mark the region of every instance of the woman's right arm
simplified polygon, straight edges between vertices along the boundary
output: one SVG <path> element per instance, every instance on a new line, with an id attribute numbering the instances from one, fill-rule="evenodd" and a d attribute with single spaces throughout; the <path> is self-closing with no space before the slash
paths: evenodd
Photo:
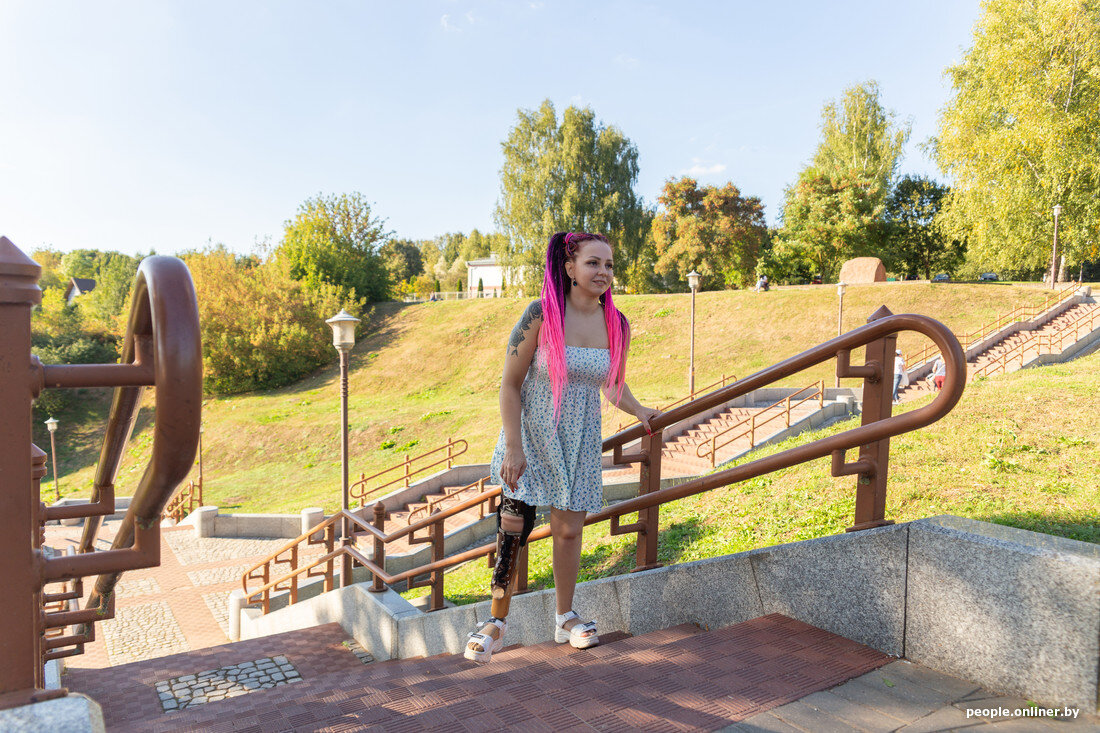
<path id="1" fill-rule="evenodd" d="M 527 466 L 522 446 L 520 390 L 538 344 L 538 337 L 542 322 L 542 312 L 541 301 L 535 300 L 528 306 L 512 331 L 507 348 L 500 392 L 500 405 L 505 441 L 505 453 L 501 466 L 501 477 L 506 486 L 514 490 L 518 480 Z"/>

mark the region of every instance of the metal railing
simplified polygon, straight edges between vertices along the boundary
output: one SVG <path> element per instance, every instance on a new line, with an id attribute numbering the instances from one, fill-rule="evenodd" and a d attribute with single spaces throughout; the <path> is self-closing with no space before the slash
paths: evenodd
<path id="1" fill-rule="evenodd" d="M 1074 343 L 1081 337 L 1082 331 L 1086 334 L 1092 331 L 1100 321 L 1100 310 L 1090 308 L 1063 324 L 1057 324 L 1052 332 L 1044 333 L 1037 331 L 1031 332 L 1009 348 L 973 371 L 972 378 L 988 377 L 998 373 L 1006 373 L 1011 365 L 1017 362 L 1021 369 L 1027 362 L 1029 357 L 1033 357 L 1046 353 L 1050 354 L 1059 353 L 1065 349 L 1067 342 Z"/>
<path id="2" fill-rule="evenodd" d="M 0 629 L 0 709 L 64 694 L 65 690 L 43 691 L 43 662 L 82 653 L 84 644 L 94 639 L 93 622 L 113 616 L 115 585 L 122 571 L 159 565 L 161 513 L 170 496 L 190 470 L 197 446 L 201 405 L 201 346 L 197 305 L 191 278 L 183 262 L 173 257 L 149 257 L 140 264 L 133 286 L 130 314 L 120 364 L 43 365 L 30 354 L 30 310 L 42 297 L 37 281 L 42 269 L 6 239 L 0 236 L 0 403 L 6 407 L 0 426 L 0 568 L 0 576 L 15 592 L 9 594 L 4 623 Z M 45 469 L 45 454 L 30 442 L 31 401 L 45 388 L 71 388 L 116 386 L 89 504 L 45 507 L 41 504 L 38 485 Z M 156 407 L 151 457 L 109 551 L 92 550 L 102 517 L 115 512 L 115 478 L 138 410 L 142 388 L 154 385 Z M 86 518 L 77 554 L 48 557 L 43 548 L 45 521 Z M 82 577 L 99 575 L 84 610 L 58 610 L 83 597 Z M 60 591 L 45 592 L 46 585 L 60 585 Z M 72 635 L 54 631 L 72 626 Z"/>
<path id="3" fill-rule="evenodd" d="M 743 437 L 749 436 L 749 449 L 755 448 L 758 429 L 772 422 L 782 418 L 785 427 L 789 428 L 791 424 L 791 412 L 806 402 L 816 399 L 820 408 L 824 407 L 825 391 L 824 380 L 819 380 L 752 414 L 732 425 L 702 440 L 697 446 L 696 455 L 701 458 L 709 458 L 711 468 L 715 468 L 717 451 L 735 442 Z M 812 390 L 808 395 L 792 402 L 795 396 L 807 391 Z"/>
<path id="4" fill-rule="evenodd" d="M 444 487 L 444 494 L 434 499 L 429 499 L 411 511 L 406 518 L 406 524 L 411 524 L 417 517 L 426 516 L 440 511 L 440 507 L 452 502 L 462 495 L 469 493 L 482 493 L 485 489 L 485 485 L 490 477 L 483 477 L 463 487 L 456 487 L 449 491 Z M 480 519 L 485 517 L 485 509 L 483 505 Z M 496 509 L 489 509 L 490 513 Z"/>
<path id="5" fill-rule="evenodd" d="M 885 517 L 889 440 L 897 435 L 926 426 L 945 416 L 957 404 L 965 387 L 966 363 L 959 342 L 943 324 L 924 316 L 911 314 L 893 315 L 883 306 L 863 326 L 654 418 L 650 435 L 639 424 L 603 440 L 603 451 L 611 451 L 616 465 L 640 464 L 639 495 L 587 516 L 585 525 L 608 521 L 610 535 L 637 533 L 636 570 L 659 567 L 657 558 L 660 505 L 816 459 L 830 456 L 832 476 L 857 475 L 854 520 L 847 532 L 892 524 Z M 834 358 L 840 378 L 864 378 L 862 426 L 668 488 L 660 489 L 664 429 L 674 424 Z M 289 543 L 283 550 L 318 531 L 325 530 L 344 518 L 374 543 L 371 557 L 354 544 L 334 548 L 323 556 L 272 580 L 269 574 L 249 577 L 262 563 L 241 578 L 247 602 L 258 602 L 267 610 L 271 592 L 292 582 L 293 577 L 330 563 L 342 555 L 372 573 L 371 591 L 381 592 L 389 585 L 405 582 L 411 587 L 431 587 L 430 610 L 444 607 L 444 569 L 495 553 L 495 542 L 444 558 L 444 520 L 481 502 L 496 501 L 501 487 L 492 487 L 449 508 L 391 532 L 385 531 L 386 509 L 380 501 L 373 505 L 373 523 L 356 512 L 341 512 Z M 892 374 L 898 331 L 912 330 L 931 338 L 942 350 L 947 368 L 944 387 L 928 405 L 892 417 Z M 385 569 L 386 545 L 407 535 L 410 543 L 431 543 L 431 562 L 402 572 L 390 573 Z M 865 364 L 850 366 L 851 350 L 866 346 Z M 519 590 L 526 589 L 526 552 L 520 557 Z M 539 541 L 551 535 L 548 525 L 534 530 L 528 541 Z M 624 454 L 624 447 L 640 440 L 640 450 Z M 846 452 L 858 448 L 858 459 L 847 463 Z M 622 525 L 621 516 L 637 513 L 637 520 Z M 249 580 L 262 580 L 262 586 L 250 589 Z M 423 529 L 428 536 L 415 537 Z"/>
<path id="6" fill-rule="evenodd" d="M 685 396 L 673 402 L 657 406 L 656 409 L 663 412 L 669 410 L 696 399 L 696 397 L 706 394 L 715 389 L 736 381 L 736 376 L 723 374 L 719 380 L 706 386 L 697 389 Z M 619 422 L 615 432 L 620 432 L 629 427 L 639 424 L 637 420 L 625 419 Z"/>
<path id="7" fill-rule="evenodd" d="M 176 524 L 181 521 L 196 508 L 203 505 L 203 490 L 201 478 L 197 481 L 192 481 L 177 491 L 166 506 L 162 514 L 163 518 L 173 520 Z"/>
<path id="8" fill-rule="evenodd" d="M 1018 306 L 1011 311 L 1002 315 L 967 334 L 955 334 L 965 351 L 1006 327 L 1019 321 L 1030 321 L 1044 314 L 1075 294 L 1080 284 L 1072 283 L 1061 291 L 1046 295 L 1042 304 L 1035 306 Z M 939 353 L 934 344 L 928 344 L 909 358 L 907 372 L 931 362 Z"/>
<path id="9" fill-rule="evenodd" d="M 349 487 L 349 496 L 354 499 L 358 499 L 361 507 L 365 505 L 367 498 L 379 494 L 383 490 L 402 482 L 405 489 L 409 487 L 411 478 L 432 468 L 445 464 L 448 469 L 453 467 L 453 460 L 466 452 L 469 444 L 463 439 L 455 440 L 449 437 L 447 442 L 441 446 L 413 457 L 406 455 L 404 461 L 368 477 L 364 474 Z M 412 464 L 444 451 L 446 455 L 432 462 L 423 464 L 414 469 Z M 368 488 L 368 484 L 393 472 L 401 472 L 401 474 L 383 483 Z"/>

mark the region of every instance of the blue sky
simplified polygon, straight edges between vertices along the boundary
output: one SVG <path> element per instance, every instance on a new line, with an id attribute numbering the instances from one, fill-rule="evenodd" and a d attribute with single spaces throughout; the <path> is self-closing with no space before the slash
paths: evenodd
<path id="1" fill-rule="evenodd" d="M 245 253 L 265 239 L 275 242 L 301 202 L 318 193 L 361 192 L 399 237 L 427 238 L 449 231 L 492 230 L 503 142 L 520 108 L 535 108 L 548 97 L 561 113 L 570 104 L 590 106 L 600 121 L 620 128 L 639 148 L 638 193 L 653 204 L 667 178 L 691 173 L 703 184 L 732 183 L 764 201 L 769 222 L 776 222 L 784 192 L 817 147 L 821 107 L 852 84 L 877 79 L 884 104 L 913 126 L 901 171 L 938 176 L 917 145 L 935 133 L 938 113 L 951 94 L 943 70 L 961 59 L 979 13 L 978 0 L 914 3 L 722 2 L 431 0 L 400 2 L 69 2 L 0 0 L 0 232 L 28 251 L 47 244 L 64 251 L 82 247 L 170 253 L 218 242 Z"/>

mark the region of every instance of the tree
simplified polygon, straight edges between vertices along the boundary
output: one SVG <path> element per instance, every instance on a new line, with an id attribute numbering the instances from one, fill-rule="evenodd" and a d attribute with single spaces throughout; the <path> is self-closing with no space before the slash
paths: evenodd
<path id="1" fill-rule="evenodd" d="M 854 256 L 877 254 L 885 243 L 883 221 L 885 202 L 905 143 L 909 136 L 909 126 L 895 124 L 895 115 L 881 106 L 877 82 L 869 81 L 846 89 L 840 101 L 826 103 L 822 113 L 822 138 L 811 164 L 801 172 L 795 185 L 788 189 L 784 206 L 782 238 L 793 246 L 801 246 L 817 265 L 823 277 L 834 278 L 842 261 Z"/>
<path id="2" fill-rule="evenodd" d="M 554 231 L 588 231 L 604 233 L 614 242 L 621 275 L 636 263 L 644 240 L 642 202 L 633 190 L 638 176 L 637 148 L 618 128 L 598 123 L 591 108 L 567 107 L 559 125 L 554 105 L 546 99 L 537 111 L 519 109 L 517 122 L 502 145 L 505 160 L 501 170 L 501 194 L 493 216 L 509 243 L 501 254 L 504 267 L 519 271 L 526 282 L 526 292 L 539 292 L 543 260 L 547 240 Z"/>
<path id="3" fill-rule="evenodd" d="M 205 391 L 215 394 L 229 394 L 277 387 L 293 382 L 333 359 L 330 332 L 323 321 L 342 308 L 354 314 L 364 312 L 365 301 L 349 301 L 341 288 L 321 281 L 315 290 L 289 278 L 284 269 L 275 263 L 260 264 L 256 258 L 236 257 L 221 244 L 203 251 L 181 255 L 192 275 L 198 301 L 203 352 L 203 376 Z"/>
<path id="4" fill-rule="evenodd" d="M 949 242 L 935 221 L 949 189 L 926 177 L 906 176 L 898 182 L 886 204 L 886 218 L 889 240 L 888 269 L 912 277 L 923 275 L 924 279 L 931 279 L 933 271 L 953 273 L 962 262 L 963 248 L 959 241 Z"/>
<path id="5" fill-rule="evenodd" d="M 384 229 L 384 220 L 372 216 L 369 203 L 358 193 L 325 196 L 321 194 L 302 203 L 294 219 L 286 221 L 283 241 L 276 251 L 276 259 L 285 265 L 289 275 L 309 289 L 320 292 L 323 284 L 333 285 L 355 297 L 375 301 L 388 298 L 391 282 L 379 250 L 392 234 Z"/>
<path id="6" fill-rule="evenodd" d="M 379 251 L 392 283 L 397 283 L 410 280 L 424 271 L 421 251 L 412 240 L 402 239 L 393 239 L 381 246 Z"/>
<path id="7" fill-rule="evenodd" d="M 788 190 L 784 213 L 784 226 L 781 237 L 789 246 L 803 250 L 803 257 L 814 263 L 816 273 L 827 279 L 835 278 L 842 262 L 852 257 L 879 254 L 884 244 L 884 196 L 876 181 L 853 172 L 831 176 L 809 167 L 802 172 L 796 185 Z"/>
<path id="8" fill-rule="evenodd" d="M 686 288 L 686 274 L 694 268 L 701 273 L 703 289 L 744 286 L 751 281 L 767 236 L 763 205 L 758 197 L 744 198 L 731 182 L 721 187 L 709 186 L 699 187 L 695 179 L 684 177 L 678 180 L 668 180 L 658 200 L 663 209 L 654 220 L 652 229 L 656 255 L 656 272 L 664 277 L 670 289 L 679 290 Z"/>
<path id="9" fill-rule="evenodd" d="M 939 134 L 933 145 L 937 161 L 953 182 L 943 221 L 955 238 L 968 238 L 968 257 L 986 266 L 1021 275 L 1036 275 L 1050 268 L 1054 204 L 1062 205 L 1058 245 L 1072 268 L 1100 255 L 1100 139 L 1100 2 L 1093 0 L 988 0 L 974 31 L 974 42 L 961 63 L 946 70 L 955 93 L 941 113 Z"/>

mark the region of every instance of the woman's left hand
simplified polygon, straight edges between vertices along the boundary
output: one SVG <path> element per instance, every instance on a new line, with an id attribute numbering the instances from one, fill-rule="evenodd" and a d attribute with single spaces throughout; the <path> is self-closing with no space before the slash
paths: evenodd
<path id="1" fill-rule="evenodd" d="M 660 414 L 660 410 L 656 410 L 643 406 L 639 406 L 635 413 L 635 415 L 649 434 L 652 434 L 651 420 Z"/>

